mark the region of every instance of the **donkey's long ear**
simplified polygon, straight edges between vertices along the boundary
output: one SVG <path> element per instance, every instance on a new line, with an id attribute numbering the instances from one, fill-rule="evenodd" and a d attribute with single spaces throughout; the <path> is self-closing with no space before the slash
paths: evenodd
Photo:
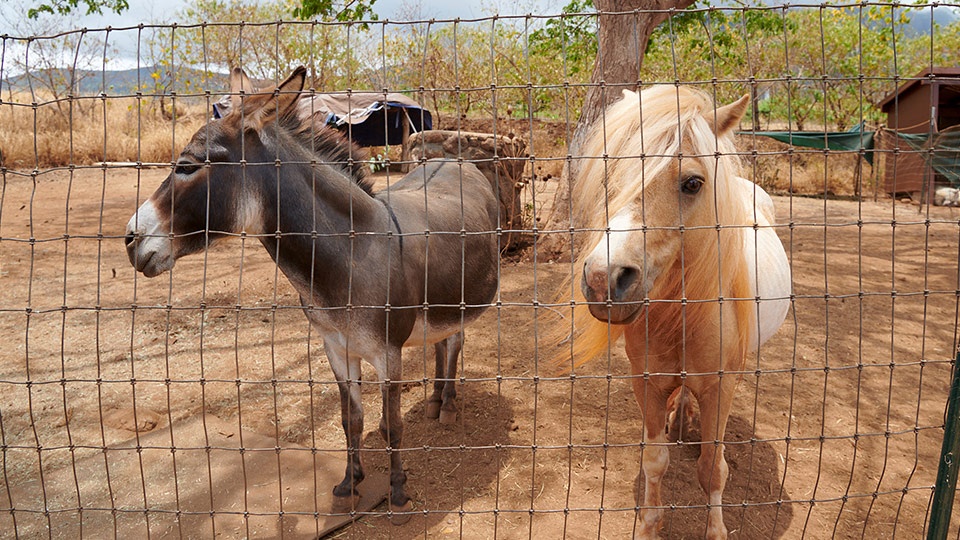
<path id="1" fill-rule="evenodd" d="M 278 116 L 282 117 L 292 113 L 295 109 L 305 84 L 306 70 L 305 66 L 299 66 L 294 71 L 286 80 L 279 85 L 275 92 L 277 96 L 276 105 L 276 112 Z"/>
<path id="2" fill-rule="evenodd" d="M 231 110 L 239 110 L 242 102 L 241 93 L 248 96 L 255 93 L 256 89 L 252 81 L 241 68 L 236 67 L 231 71 L 230 78 L 231 106 Z"/>
<path id="3" fill-rule="evenodd" d="M 300 66 L 287 79 L 274 88 L 266 88 L 253 95 L 249 96 L 244 99 L 242 107 L 243 117 L 243 125 L 246 129 L 261 130 L 267 123 L 294 113 L 305 82 L 306 69 Z"/>
<path id="4" fill-rule="evenodd" d="M 738 125 L 740 121 L 747 109 L 750 99 L 750 95 L 744 95 L 738 100 L 732 103 L 718 108 L 714 111 L 706 111 L 705 117 L 716 135 L 724 135 Z"/>

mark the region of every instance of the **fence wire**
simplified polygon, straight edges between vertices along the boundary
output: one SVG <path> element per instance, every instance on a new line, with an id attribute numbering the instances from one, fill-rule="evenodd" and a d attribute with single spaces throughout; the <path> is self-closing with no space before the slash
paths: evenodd
<path id="1" fill-rule="evenodd" d="M 291 23 L 269 3 L 253 22 L 205 22 L 202 10 L 175 23 L 96 29 L 16 27 L 0 37 L 0 337 L 0 537 L 302 537 L 335 532 L 335 537 L 588 538 L 643 536 L 658 513 L 664 538 L 710 537 L 717 500 L 708 500 L 701 478 L 721 465 L 697 460 L 719 446 L 695 420 L 675 441 L 645 430 L 642 415 L 669 382 L 703 390 L 695 419 L 718 413 L 707 380 L 739 382 L 722 437 L 729 474 L 720 505 L 730 535 L 743 538 L 918 537 L 928 529 L 960 312 L 960 199 L 946 177 L 928 166 L 934 150 L 904 144 L 901 133 L 933 136 L 960 123 L 960 6 L 851 3 L 478 17 L 474 19 Z M 670 151 L 649 134 L 616 132 L 618 118 L 584 103 L 638 88 L 670 91 L 674 108 L 652 111 L 637 96 L 631 115 L 668 118 L 681 130 L 680 94 L 694 88 L 721 106 L 749 96 L 732 151 Z M 666 237 L 680 239 L 681 295 L 608 301 L 620 285 L 605 254 L 606 296 L 585 300 L 579 290 L 586 256 L 600 240 L 653 252 Z M 770 298 L 722 290 L 698 297 L 686 268 L 705 253 L 715 259 L 714 276 L 729 270 L 721 239 L 739 233 L 756 247 L 761 230 L 775 230 L 789 258 L 790 293 Z M 656 201 L 656 190 L 704 164 L 698 180 L 717 178 L 731 155 L 747 180 L 773 196 L 775 225 L 721 223 L 723 195 L 711 195 L 712 221 L 689 224 L 698 210 L 677 187 L 670 201 Z M 735 323 L 734 306 L 747 303 L 754 314 L 776 299 L 790 303 L 780 331 L 737 365 L 708 364 L 695 353 Z M 629 327 L 604 325 L 610 340 L 593 360 L 578 366 L 573 336 L 585 328 L 574 307 L 674 312 L 684 339 L 663 344 L 664 329 L 642 315 Z M 874 147 L 792 146 L 760 136 L 761 131 L 828 135 L 858 127 L 879 133 Z M 168 270 L 151 279 L 133 269 L 125 246 L 141 241 L 194 247 L 171 268 L 130 255 L 141 271 Z M 297 87 L 273 92 L 300 64 L 307 67 L 296 138 L 284 139 L 290 120 L 269 117 Z M 320 108 L 315 96 L 339 97 L 353 114 L 363 92 L 380 99 L 382 116 L 357 124 Z M 358 408 L 344 408 L 332 367 L 339 357 L 348 388 L 363 404 L 358 447 L 350 448 L 342 424 L 357 426 Z M 348 460 L 358 454 L 366 472 L 358 500 L 332 497 Z M 459 330 L 467 335 L 452 372 L 442 373 L 430 343 Z M 389 503 L 391 459 L 402 457 L 410 507 Z M 497 208 L 492 223 L 471 228 L 481 207 L 473 186 L 489 181 Z M 642 467 L 668 461 L 659 503 L 650 505 Z M 635 74 L 616 80 L 590 77 L 596 64 L 612 71 L 632 45 Z M 451 192 L 431 192 L 428 159 L 441 159 L 452 172 Z M 361 149 L 322 136 L 328 129 L 357 140 L 368 129 L 388 144 Z M 616 19 L 631 31 L 617 44 L 598 39 L 597 25 Z M 588 153 L 579 118 L 593 114 L 603 150 Z M 570 190 L 583 170 L 602 172 L 594 192 Z M 391 385 L 400 395 L 400 416 L 380 419 Z M 229 69 L 242 66 L 255 88 L 230 89 Z M 456 399 L 441 410 L 433 388 L 454 382 Z M 479 273 L 477 256 L 486 241 L 498 255 Z M 405 193 L 402 180 L 409 170 L 427 189 Z M 235 120 L 212 120 L 214 104 L 228 105 Z M 613 181 L 624 174 L 634 178 L 632 200 Z M 679 357 L 678 369 L 657 372 L 659 357 Z M 632 204 L 640 217 L 626 225 L 616 210 Z M 341 299 L 329 305 L 303 295 L 306 289 Z M 672 165 L 661 176 L 646 177 L 665 156 Z M 644 48 L 643 24 L 662 17 Z M 390 93 L 404 94 L 417 106 L 390 104 Z M 486 278 L 496 285 L 491 296 L 476 300 Z M 422 323 L 453 313 L 444 329 Z M 147 219 L 183 219 L 144 230 Z M 432 230 L 427 215 L 456 225 Z M 395 448 L 380 435 L 403 431 Z M 306 144 L 301 153 L 277 142 Z"/>

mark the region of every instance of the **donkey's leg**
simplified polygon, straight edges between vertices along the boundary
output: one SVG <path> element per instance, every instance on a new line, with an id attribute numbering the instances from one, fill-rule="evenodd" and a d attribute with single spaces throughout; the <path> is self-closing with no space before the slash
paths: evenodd
<path id="1" fill-rule="evenodd" d="M 454 424 L 457 416 L 456 399 L 456 383 L 458 362 L 464 339 L 463 332 L 459 332 L 436 344 L 436 379 L 434 383 L 434 390 L 427 403 L 427 418 L 439 418 L 441 424 Z"/>
<path id="2" fill-rule="evenodd" d="M 386 442 L 390 463 L 390 479 L 391 491 L 389 499 L 390 510 L 395 513 L 391 518 L 391 522 L 398 525 L 409 521 L 413 507 L 412 502 L 405 492 L 406 475 L 403 469 L 400 450 L 402 443 L 403 427 L 400 404 L 401 387 L 399 382 L 402 376 L 401 351 L 397 349 L 388 349 L 383 357 L 374 363 L 381 378 L 383 410 L 379 427 L 381 435 Z"/>
<path id="3" fill-rule="evenodd" d="M 347 442 L 347 462 L 345 476 L 341 483 L 334 487 L 333 493 L 337 497 L 348 497 L 352 500 L 359 496 L 356 486 L 363 480 L 364 476 L 360 457 L 361 439 L 363 431 L 363 413 L 359 383 L 361 378 L 360 360 L 356 358 L 347 358 L 334 348 L 325 344 L 326 354 L 337 381 L 341 402 L 342 425 L 344 430 Z"/>
<path id="4" fill-rule="evenodd" d="M 706 537 L 711 540 L 727 538 L 727 530 L 724 524 L 722 514 L 722 495 L 728 476 L 728 466 L 724 456 L 724 434 L 738 381 L 736 377 L 726 376 L 700 391 L 696 397 L 700 406 L 701 440 L 701 454 L 698 461 L 698 477 L 700 485 L 707 495 L 709 506 Z"/>
<path id="5" fill-rule="evenodd" d="M 643 433 L 644 445 L 642 450 L 641 461 L 645 482 L 643 507 L 640 512 L 640 521 L 637 536 L 642 539 L 653 539 L 658 537 L 658 531 L 662 517 L 661 483 L 669 464 L 669 452 L 665 430 L 667 393 L 663 392 L 649 381 L 639 377 L 633 379 L 634 393 L 643 415 Z"/>
<path id="6" fill-rule="evenodd" d="M 440 424 L 454 424 L 457 418 L 456 391 L 458 362 L 464 341 L 464 336 L 463 332 L 459 332 L 446 339 L 445 376 L 445 383 L 442 390 L 442 404 L 439 419 Z"/>
<path id="7" fill-rule="evenodd" d="M 427 400 L 425 408 L 427 418 L 432 419 L 436 419 L 440 416 L 440 412 L 443 401 L 443 391 L 445 383 L 444 379 L 446 378 L 445 365 L 447 353 L 447 340 L 443 340 L 435 344 L 435 379 L 433 385 L 433 391 Z"/>

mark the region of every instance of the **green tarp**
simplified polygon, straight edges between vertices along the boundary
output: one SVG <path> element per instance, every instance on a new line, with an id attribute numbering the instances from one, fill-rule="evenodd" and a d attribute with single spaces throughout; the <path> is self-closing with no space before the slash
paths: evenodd
<path id="1" fill-rule="evenodd" d="M 863 155 L 865 160 L 872 165 L 873 161 L 874 138 L 875 132 L 871 131 L 863 131 L 863 123 L 849 131 L 843 132 L 753 131 L 738 132 L 742 135 L 756 135 L 768 137 L 791 145 L 805 147 L 838 151 L 864 151 Z"/>
<path id="2" fill-rule="evenodd" d="M 868 163 L 873 164 L 875 131 L 863 131 L 863 123 L 846 132 L 749 131 L 738 132 L 742 135 L 755 135 L 768 137 L 791 145 L 811 148 L 858 152 L 863 151 L 862 155 Z M 910 134 L 891 131 L 887 132 L 905 141 L 912 150 L 917 152 L 936 173 L 946 179 L 955 187 L 960 187 L 960 129 L 951 129 L 937 134 Z"/>
<path id="3" fill-rule="evenodd" d="M 932 135 L 924 134 L 913 134 L 897 133 L 898 137 L 907 142 L 912 149 L 918 152 L 932 169 L 939 175 L 945 178 L 955 187 L 960 187 L 960 130 L 951 130 Z"/>

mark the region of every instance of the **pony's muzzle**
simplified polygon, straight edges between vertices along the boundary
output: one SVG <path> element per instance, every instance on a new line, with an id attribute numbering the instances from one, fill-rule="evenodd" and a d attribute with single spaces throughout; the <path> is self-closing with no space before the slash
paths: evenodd
<path id="1" fill-rule="evenodd" d="M 617 324 L 625 324 L 633 321 L 639 314 L 643 304 L 635 303 L 643 297 L 642 270 L 636 266 L 607 264 L 603 262 L 590 264 L 593 262 L 588 260 L 584 267 L 581 289 L 589 305 L 590 312 L 597 319 Z"/>

